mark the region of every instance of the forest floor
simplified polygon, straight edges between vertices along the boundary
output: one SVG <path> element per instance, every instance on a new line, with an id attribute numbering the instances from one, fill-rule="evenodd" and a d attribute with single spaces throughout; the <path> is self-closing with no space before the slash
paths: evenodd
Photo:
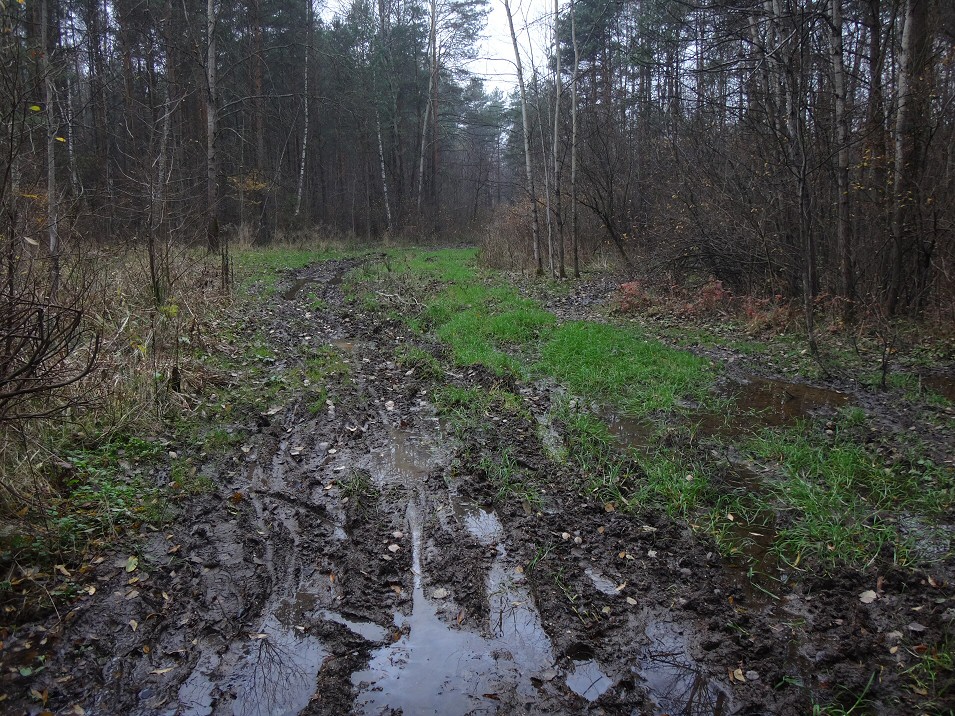
<path id="1" fill-rule="evenodd" d="M 157 503 L 115 529 L 121 538 L 49 568 L 14 561 L 6 580 L 0 641 L 0 712 L 40 714 L 740 714 L 951 713 L 955 705 L 955 562 L 952 558 L 955 423 L 953 346 L 939 340 L 896 355 L 888 390 L 871 386 L 872 356 L 854 351 L 864 368 L 819 371 L 797 339 L 758 338 L 725 322 L 693 323 L 654 311 L 630 318 L 612 313 L 617 282 L 605 276 L 560 284 L 480 271 L 473 250 L 405 251 L 312 261 L 298 270 L 247 283 L 230 316 L 182 374 L 190 409 L 161 435 L 118 439 L 67 460 L 64 469 L 112 476 L 113 484 L 139 485 Z M 57 594 L 52 608 L 32 608 L 33 585 Z"/>

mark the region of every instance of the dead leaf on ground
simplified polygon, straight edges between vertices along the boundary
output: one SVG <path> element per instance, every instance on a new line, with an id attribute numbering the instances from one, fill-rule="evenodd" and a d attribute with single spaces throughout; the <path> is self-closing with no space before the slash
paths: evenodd
<path id="1" fill-rule="evenodd" d="M 878 596 L 874 590 L 864 590 L 859 596 L 859 600 L 864 604 L 870 604 L 877 600 Z"/>
<path id="2" fill-rule="evenodd" d="M 126 561 L 124 566 L 125 572 L 131 572 L 135 571 L 138 567 L 139 561 L 136 556 L 129 556 Z"/>

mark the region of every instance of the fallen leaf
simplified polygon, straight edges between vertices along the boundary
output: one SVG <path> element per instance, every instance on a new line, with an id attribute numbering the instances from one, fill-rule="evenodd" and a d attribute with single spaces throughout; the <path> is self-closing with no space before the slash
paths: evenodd
<path id="1" fill-rule="evenodd" d="M 631 605 L 632 606 L 636 606 L 638 602 L 635 598 L 631 597 L 627 597 L 626 600 L 627 604 Z"/>
<path id="2" fill-rule="evenodd" d="M 913 622 L 908 625 L 908 629 L 913 632 L 920 633 L 926 631 L 927 627 L 917 622 Z"/>
<path id="3" fill-rule="evenodd" d="M 138 567 L 139 562 L 137 556 L 131 556 L 126 560 L 124 568 L 126 572 L 131 572 L 135 571 Z"/>
<path id="4" fill-rule="evenodd" d="M 133 619 L 130 619 L 128 623 L 131 628 L 134 632 L 138 630 L 138 624 L 137 620 Z"/>
<path id="5" fill-rule="evenodd" d="M 615 591 L 619 592 L 626 588 L 626 587 L 628 583 L 629 582 L 625 581 L 619 585 L 615 588 Z"/>
<path id="6" fill-rule="evenodd" d="M 68 578 L 72 576 L 70 572 L 66 569 L 65 565 L 61 564 L 55 565 L 55 570 L 62 574 L 64 576 Z"/>
<path id="7" fill-rule="evenodd" d="M 138 597 L 140 593 L 137 589 L 133 589 L 125 595 L 125 600 L 130 600 L 134 599 Z"/>
<path id="8" fill-rule="evenodd" d="M 437 588 L 432 594 L 432 598 L 440 600 L 446 598 L 449 593 L 447 589 L 443 588 Z"/>
<path id="9" fill-rule="evenodd" d="M 859 600 L 864 604 L 870 604 L 875 601 L 878 597 L 874 590 L 866 590 L 859 595 Z"/>
<path id="10" fill-rule="evenodd" d="M 611 502 L 609 502 L 604 505 L 605 512 L 610 513 L 614 512 L 615 510 L 615 503 Z"/>
<path id="11" fill-rule="evenodd" d="M 603 614 L 608 615 L 611 613 L 611 608 L 610 606 L 606 606 L 601 609 Z"/>
<path id="12" fill-rule="evenodd" d="M 893 646 L 889 649 L 889 653 L 894 655 L 898 652 L 899 648 L 899 646 L 895 645 L 897 646 Z"/>
<path id="13" fill-rule="evenodd" d="M 86 712 L 82 706 L 78 705 L 74 705 L 72 708 L 72 713 L 75 716 L 85 716 Z"/>
<path id="14" fill-rule="evenodd" d="M 736 681 L 741 683 L 745 683 L 746 679 L 741 668 L 737 668 L 732 672 L 732 676 Z"/>
<path id="15" fill-rule="evenodd" d="M 154 674 L 160 675 L 165 674 L 173 670 L 176 667 L 164 667 L 166 668 L 156 669 L 149 673 Z"/>
<path id="16" fill-rule="evenodd" d="M 935 588 L 939 588 L 943 586 L 944 582 L 936 579 L 930 575 L 928 578 L 928 583 L 931 587 Z"/>
<path id="17" fill-rule="evenodd" d="M 400 546 L 397 544 L 391 544 L 388 546 L 388 550 L 393 553 L 395 553 L 400 550 Z"/>

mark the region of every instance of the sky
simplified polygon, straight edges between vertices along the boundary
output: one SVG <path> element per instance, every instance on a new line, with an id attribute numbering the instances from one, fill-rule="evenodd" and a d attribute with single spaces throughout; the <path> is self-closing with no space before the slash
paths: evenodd
<path id="1" fill-rule="evenodd" d="M 508 94 L 516 85 L 516 70 L 514 64 L 514 54 L 503 0 L 490 0 L 485 36 L 479 48 L 479 59 L 472 63 L 470 69 L 474 74 L 484 77 L 487 89 L 498 87 Z M 545 18 L 547 12 L 552 12 L 552 0 L 512 0 L 511 4 L 515 28 L 521 49 L 525 75 L 529 74 L 531 54 L 539 66 L 543 62 L 545 47 L 550 40 L 550 29 Z"/>

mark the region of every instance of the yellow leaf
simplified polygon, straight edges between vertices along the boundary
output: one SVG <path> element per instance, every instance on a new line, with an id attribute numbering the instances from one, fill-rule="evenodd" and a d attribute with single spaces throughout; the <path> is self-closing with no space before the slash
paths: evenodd
<path id="1" fill-rule="evenodd" d="M 29 108 L 31 111 L 38 112 L 42 111 L 42 108 L 38 105 L 33 104 Z"/>
<path id="2" fill-rule="evenodd" d="M 126 560 L 125 567 L 125 572 L 132 572 L 136 570 L 138 566 L 138 558 L 135 556 L 131 556 Z"/>
<path id="3" fill-rule="evenodd" d="M 66 139 L 62 137 L 57 136 L 56 138 L 55 136 L 56 141 L 61 142 L 66 142 Z"/>

